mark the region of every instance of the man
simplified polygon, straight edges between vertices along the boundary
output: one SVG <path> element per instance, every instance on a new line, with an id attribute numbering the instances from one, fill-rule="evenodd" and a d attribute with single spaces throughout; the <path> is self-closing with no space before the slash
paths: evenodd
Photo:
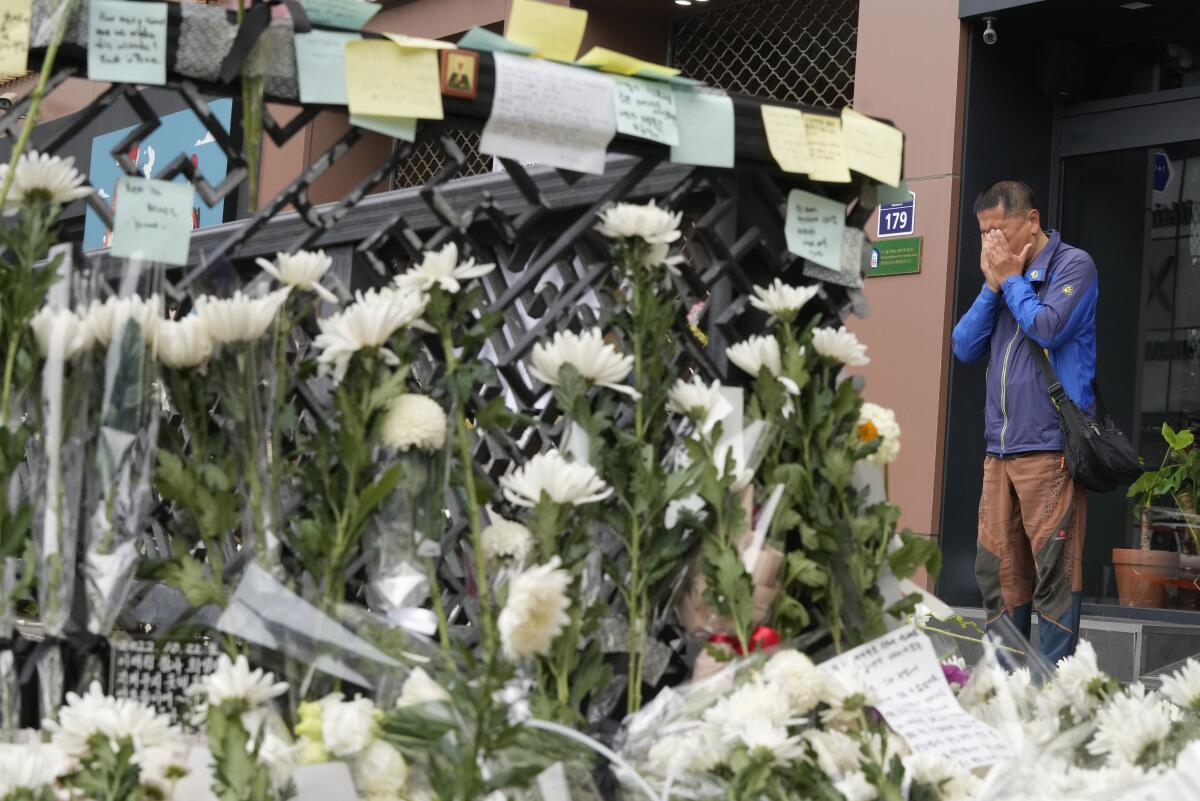
<path id="1" fill-rule="evenodd" d="M 1069 397 L 1090 414 L 1094 412 L 1095 322 L 1098 288 L 1096 267 L 1088 253 L 1064 243 L 1056 231 L 1043 231 L 1031 188 L 1020 181 L 998 181 L 982 193 L 974 204 L 982 239 L 980 266 L 983 282 L 980 294 L 952 332 L 954 354 L 968 364 L 988 355 L 985 419 L 986 454 L 980 507 L 976 572 L 990 626 L 1006 615 L 1028 638 L 1032 609 L 1038 611 L 1041 653 L 1052 663 L 1075 652 L 1080 620 L 1082 551 L 1086 524 L 1086 494 L 1065 469 L 1060 419 L 1034 354 L 1042 347 Z"/>

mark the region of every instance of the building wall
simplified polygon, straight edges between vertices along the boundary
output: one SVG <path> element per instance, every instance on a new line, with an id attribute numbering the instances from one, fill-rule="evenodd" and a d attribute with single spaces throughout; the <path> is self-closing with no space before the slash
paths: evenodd
<path id="1" fill-rule="evenodd" d="M 895 410 L 902 429 L 902 452 L 889 474 L 891 498 L 902 508 L 901 525 L 923 534 L 937 535 L 940 530 L 940 508 L 952 307 L 957 245 L 957 224 L 961 190 L 961 150 L 966 44 L 965 29 L 958 19 L 958 0 L 923 0 L 918 11 L 913 4 L 882 0 L 861 0 L 854 105 L 860 112 L 892 120 L 906 135 L 904 174 L 916 198 L 915 233 L 924 239 L 920 274 L 869 279 L 865 291 L 872 310 L 868 318 L 849 323 L 867 345 L 871 363 L 858 371 L 866 378 L 865 398 Z M 867 230 L 873 235 L 876 223 L 873 217 Z"/>

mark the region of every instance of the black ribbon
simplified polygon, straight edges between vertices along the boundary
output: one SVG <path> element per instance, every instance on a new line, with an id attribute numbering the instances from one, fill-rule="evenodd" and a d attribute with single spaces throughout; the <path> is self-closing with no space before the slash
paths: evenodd
<path id="1" fill-rule="evenodd" d="M 229 83 L 238 75 L 252 48 L 269 26 L 272 18 L 272 7 L 279 5 L 286 6 L 292 18 L 294 31 L 298 33 L 306 33 L 312 30 L 311 22 L 298 0 L 262 0 L 253 3 L 245 14 L 232 47 L 222 64 L 220 79 L 223 83 Z"/>

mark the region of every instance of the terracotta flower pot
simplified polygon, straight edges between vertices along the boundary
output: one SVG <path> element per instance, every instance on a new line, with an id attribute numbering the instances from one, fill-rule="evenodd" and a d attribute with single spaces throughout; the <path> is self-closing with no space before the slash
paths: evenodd
<path id="1" fill-rule="evenodd" d="M 1163 608 L 1166 600 L 1166 585 L 1149 580 L 1153 578 L 1173 578 L 1177 575 L 1179 566 L 1179 553 L 1172 551 L 1161 551 L 1134 549 L 1114 548 L 1112 557 L 1118 588 L 1120 605 L 1142 608 Z"/>

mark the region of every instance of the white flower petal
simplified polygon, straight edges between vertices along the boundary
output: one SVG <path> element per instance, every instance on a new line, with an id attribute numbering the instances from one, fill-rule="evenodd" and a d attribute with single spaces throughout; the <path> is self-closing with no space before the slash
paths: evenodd
<path id="1" fill-rule="evenodd" d="M 572 604 L 567 592 L 571 582 L 570 574 L 560 568 L 560 559 L 556 555 L 547 564 L 532 567 L 513 579 L 509 588 L 508 598 L 497 620 L 504 650 L 510 659 L 518 659 L 548 654 L 556 638 L 570 621 L 568 610 Z"/>

